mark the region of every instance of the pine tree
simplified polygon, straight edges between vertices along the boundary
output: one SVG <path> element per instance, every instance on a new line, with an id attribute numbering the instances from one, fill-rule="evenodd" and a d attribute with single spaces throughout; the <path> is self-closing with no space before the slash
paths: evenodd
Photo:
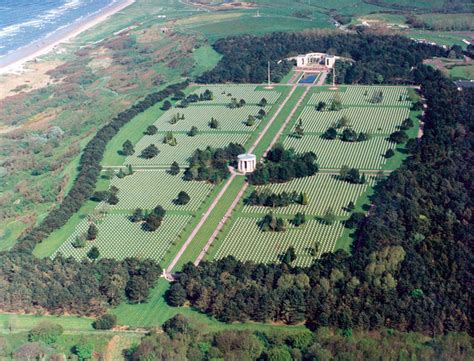
<path id="1" fill-rule="evenodd" d="M 95 246 L 93 246 L 89 251 L 87 254 L 87 257 L 91 260 L 93 261 L 99 258 L 100 254 L 99 249 Z"/>
<path id="2" fill-rule="evenodd" d="M 98 234 L 98 230 L 97 226 L 93 223 L 91 223 L 88 229 L 87 234 L 87 239 L 90 240 L 95 240 Z"/>
<path id="3" fill-rule="evenodd" d="M 175 175 L 179 174 L 180 170 L 179 164 L 175 161 L 171 164 L 169 171 L 168 170 L 169 174 L 174 175 Z"/>

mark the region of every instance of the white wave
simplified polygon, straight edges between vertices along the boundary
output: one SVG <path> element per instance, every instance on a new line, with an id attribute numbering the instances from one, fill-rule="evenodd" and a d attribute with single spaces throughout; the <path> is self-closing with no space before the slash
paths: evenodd
<path id="1" fill-rule="evenodd" d="M 53 9 L 51 9 L 41 14 L 30 20 L 21 23 L 8 26 L 0 30 L 0 39 L 14 36 L 23 29 L 32 27 L 35 28 L 39 28 L 44 27 L 47 23 L 52 21 L 58 18 L 65 13 L 70 10 L 76 9 L 83 4 L 83 0 L 67 0 L 65 3 Z"/>

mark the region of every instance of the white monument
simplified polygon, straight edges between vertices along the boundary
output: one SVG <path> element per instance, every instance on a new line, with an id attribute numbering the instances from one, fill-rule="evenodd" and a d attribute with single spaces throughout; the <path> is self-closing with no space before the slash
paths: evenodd
<path id="1" fill-rule="evenodd" d="M 250 173 L 254 171 L 256 167 L 256 156 L 253 154 L 246 153 L 248 154 L 244 154 L 238 155 L 238 171 L 244 173 Z"/>

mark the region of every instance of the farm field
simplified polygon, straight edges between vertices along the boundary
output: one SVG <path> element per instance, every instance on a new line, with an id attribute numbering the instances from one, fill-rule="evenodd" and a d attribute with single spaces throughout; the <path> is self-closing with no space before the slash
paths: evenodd
<path id="1" fill-rule="evenodd" d="M 411 100 L 417 99 L 412 90 L 404 87 L 368 86 L 341 86 L 339 96 L 344 108 L 339 111 L 316 111 L 315 106 L 320 101 L 326 101 L 330 105 L 336 93 L 325 87 L 313 87 L 297 109 L 279 141 L 287 148 L 294 148 L 297 153 L 312 151 L 316 154 L 320 172 L 314 176 L 296 179 L 288 182 L 255 187 L 250 186 L 245 195 L 244 200 L 254 190 L 270 189 L 274 193 L 307 193 L 308 205 L 295 204 L 274 208 L 240 204 L 208 254 L 207 259 L 220 258 L 230 255 L 242 260 L 260 262 L 274 262 L 292 245 L 295 249 L 297 257 L 295 263 L 300 266 L 306 266 L 323 253 L 334 251 L 338 245 L 349 251 L 350 232 L 344 228 L 343 221 L 349 218 L 351 212 L 346 208 L 351 201 L 355 206 L 354 211 L 364 211 L 370 202 L 369 196 L 376 181 L 375 175 L 382 170 L 392 169 L 384 155 L 387 149 L 393 149 L 396 155 L 389 161 L 390 165 L 398 165 L 394 159 L 402 158 L 403 145 L 397 145 L 388 141 L 388 136 L 395 131 L 404 120 L 409 117 L 414 121 L 415 126 L 407 131 L 408 136 L 416 136 L 418 121 L 416 117 L 419 113 L 410 110 Z M 357 132 L 368 132 L 369 140 L 358 142 L 345 142 L 340 139 L 328 140 L 321 138 L 322 133 L 339 120 L 343 116 L 349 118 L 350 127 Z M 299 227 L 295 227 L 289 222 L 285 232 L 264 232 L 260 230 L 258 223 L 270 211 L 288 221 L 298 212 L 306 213 L 306 223 Z M 339 170 L 343 166 L 353 167 L 366 172 L 366 184 L 354 184 L 338 179 Z M 296 124 L 301 118 L 304 135 L 300 138 L 292 137 Z M 329 224 L 321 221 L 330 208 L 336 222 Z M 383 99 L 377 103 L 370 102 L 372 94 L 383 93 Z M 316 254 L 312 253 L 316 242 L 318 246 Z M 343 127 L 337 131 L 340 136 Z"/>

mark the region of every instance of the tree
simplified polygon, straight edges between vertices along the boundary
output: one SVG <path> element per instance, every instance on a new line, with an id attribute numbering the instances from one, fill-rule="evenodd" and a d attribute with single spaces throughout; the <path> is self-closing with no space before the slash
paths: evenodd
<path id="1" fill-rule="evenodd" d="M 97 226 L 93 223 L 92 222 L 89 226 L 87 233 L 87 240 L 95 240 L 98 234 L 98 230 Z"/>
<path id="2" fill-rule="evenodd" d="M 330 107 L 330 111 L 338 111 L 342 109 L 342 103 L 340 99 L 339 93 L 336 93 L 333 98 Z"/>
<path id="3" fill-rule="evenodd" d="M 115 193 L 111 193 L 109 197 L 108 198 L 107 203 L 111 205 L 115 205 L 118 204 L 119 200 L 116 194 Z"/>
<path id="4" fill-rule="evenodd" d="M 162 221 L 162 219 L 156 215 L 152 213 L 145 218 L 145 226 L 144 228 L 148 231 L 152 232 L 157 230 L 161 225 Z"/>
<path id="5" fill-rule="evenodd" d="M 393 157 L 395 154 L 393 150 L 394 149 L 388 149 L 385 154 L 384 157 L 388 159 L 389 158 Z"/>
<path id="6" fill-rule="evenodd" d="M 337 121 L 336 126 L 336 128 L 341 128 L 350 126 L 350 121 L 348 117 L 347 116 L 343 116 Z"/>
<path id="7" fill-rule="evenodd" d="M 323 101 L 319 101 L 315 108 L 316 108 L 316 111 L 325 111 L 327 106 L 327 104 Z"/>
<path id="8" fill-rule="evenodd" d="M 92 324 L 95 329 L 102 330 L 108 330 L 114 328 L 117 323 L 117 317 L 116 315 L 108 314 L 104 314 L 96 319 Z"/>
<path id="9" fill-rule="evenodd" d="M 168 173 L 174 176 L 180 173 L 180 169 L 179 165 L 175 160 L 171 165 L 169 170 Z"/>
<path id="10" fill-rule="evenodd" d="M 131 217 L 131 221 L 134 222 L 139 222 L 143 221 L 144 217 L 143 212 L 141 208 L 136 208 L 133 213 Z"/>
<path id="11" fill-rule="evenodd" d="M 271 361 L 289 361 L 293 360 L 293 359 L 290 353 L 287 348 L 281 347 L 274 347 L 272 348 L 266 352 L 266 360 Z"/>
<path id="12" fill-rule="evenodd" d="M 298 214 L 297 212 L 292 220 L 292 224 L 297 227 L 298 227 L 306 222 L 306 218 L 304 213 L 298 212 Z"/>
<path id="13" fill-rule="evenodd" d="M 163 140 L 163 143 L 167 144 L 171 146 L 175 146 L 177 145 L 177 141 L 175 137 L 171 131 L 168 131 L 165 136 Z"/>
<path id="14" fill-rule="evenodd" d="M 176 204 L 181 205 L 186 205 L 190 200 L 190 196 L 184 191 L 180 191 L 175 201 Z"/>
<path id="15" fill-rule="evenodd" d="M 134 154 L 135 151 L 133 145 L 130 140 L 126 140 L 123 144 L 122 147 L 122 151 L 123 155 L 129 156 Z"/>
<path id="16" fill-rule="evenodd" d="M 198 133 L 198 128 L 196 126 L 192 126 L 189 132 L 188 131 L 188 136 L 193 137 L 197 135 Z"/>
<path id="17" fill-rule="evenodd" d="M 87 257 L 92 261 L 94 261 L 98 259 L 100 255 L 99 249 L 95 246 L 93 246 L 89 251 L 87 254 Z"/>
<path id="18" fill-rule="evenodd" d="M 167 100 L 165 100 L 162 105 L 161 109 L 165 111 L 170 109 L 172 106 L 171 102 Z"/>
<path id="19" fill-rule="evenodd" d="M 149 125 L 146 130 L 145 133 L 147 135 L 154 135 L 156 134 L 158 129 L 157 128 L 155 125 Z"/>
<path id="20" fill-rule="evenodd" d="M 154 157 L 158 155 L 159 151 L 157 147 L 153 144 L 150 144 L 149 146 L 144 149 L 143 150 L 140 156 L 143 158 L 148 159 L 154 158 Z"/>
<path id="21" fill-rule="evenodd" d="M 178 283 L 173 283 L 169 289 L 166 294 L 166 299 L 169 304 L 174 307 L 178 307 L 183 305 L 186 301 L 186 292 L 182 285 Z"/>
<path id="22" fill-rule="evenodd" d="M 215 118 L 211 117 L 211 119 L 209 123 L 210 128 L 215 129 L 219 128 L 219 123 Z"/>
<path id="23" fill-rule="evenodd" d="M 72 242 L 72 246 L 75 248 L 84 248 L 86 245 L 86 235 L 82 233 L 78 235 L 77 235 L 74 241 Z"/>
<path id="24" fill-rule="evenodd" d="M 266 112 L 262 107 L 258 112 L 257 116 L 259 119 L 263 119 L 266 115 Z"/>
<path id="25" fill-rule="evenodd" d="M 290 266 L 296 259 L 297 258 L 295 250 L 293 246 L 290 246 L 287 251 L 286 251 L 282 257 L 282 262 L 287 265 Z"/>
<path id="26" fill-rule="evenodd" d="M 253 115 L 249 115 L 245 124 L 248 126 L 254 126 L 255 124 L 255 117 Z"/>
<path id="27" fill-rule="evenodd" d="M 358 134 L 352 129 L 350 128 L 345 128 L 342 133 L 341 140 L 344 141 L 349 142 L 353 142 L 357 141 Z"/>
<path id="28" fill-rule="evenodd" d="M 146 281 L 142 277 L 138 276 L 132 276 L 128 282 L 125 291 L 129 300 L 135 303 L 140 303 L 147 299 L 149 292 L 149 286 Z"/>
<path id="29" fill-rule="evenodd" d="M 334 127 L 330 127 L 322 134 L 322 138 L 330 140 L 332 140 L 336 139 L 337 135 L 337 132 L 335 128 Z"/>
<path id="30" fill-rule="evenodd" d="M 300 204 L 303 205 L 307 205 L 309 201 L 309 198 L 307 193 L 305 192 L 301 192 L 300 195 Z"/>
<path id="31" fill-rule="evenodd" d="M 404 130 L 400 130 L 392 133 L 389 138 L 389 141 L 398 144 L 403 143 L 407 141 L 408 139 L 408 137 Z"/>
<path id="32" fill-rule="evenodd" d="M 402 123 L 400 127 L 400 130 L 404 130 L 404 131 L 409 129 L 413 127 L 414 125 L 414 123 L 412 119 L 410 118 L 406 118 Z"/>
<path id="33" fill-rule="evenodd" d="M 348 207 L 346 207 L 349 212 L 353 211 L 355 209 L 355 205 L 354 205 L 353 201 L 350 201 L 347 206 Z"/>
<path id="34" fill-rule="evenodd" d="M 294 130 L 293 136 L 297 138 L 302 138 L 304 135 L 304 130 L 302 124 L 302 119 L 300 118 L 296 126 L 295 127 L 295 132 Z"/>
<path id="35" fill-rule="evenodd" d="M 80 361 L 85 360 L 91 359 L 92 358 L 93 350 L 93 346 L 85 341 L 82 341 L 82 342 L 78 344 L 73 347 L 73 353 L 77 356 Z"/>
<path id="36" fill-rule="evenodd" d="M 51 344 L 55 343 L 58 337 L 62 335 L 63 331 L 63 326 L 46 321 L 42 321 L 32 329 L 28 333 L 28 337 L 29 341 L 34 342 L 42 342 L 47 344 Z"/>
<path id="37" fill-rule="evenodd" d="M 340 170 L 339 173 L 339 178 L 342 180 L 346 180 L 349 173 L 350 168 L 346 165 L 343 165 Z"/>
<path id="38" fill-rule="evenodd" d="M 266 107 L 268 103 L 266 99 L 264 98 L 262 98 L 258 104 L 259 106 L 263 108 L 264 107 Z"/>
<path id="39" fill-rule="evenodd" d="M 336 216 L 331 206 L 328 208 L 327 208 L 324 214 L 323 219 L 324 223 L 328 225 L 332 225 L 334 224 L 336 220 Z"/>
<path id="40" fill-rule="evenodd" d="M 357 142 L 365 141 L 369 140 L 369 136 L 368 133 L 362 132 L 360 132 L 357 137 Z"/>

